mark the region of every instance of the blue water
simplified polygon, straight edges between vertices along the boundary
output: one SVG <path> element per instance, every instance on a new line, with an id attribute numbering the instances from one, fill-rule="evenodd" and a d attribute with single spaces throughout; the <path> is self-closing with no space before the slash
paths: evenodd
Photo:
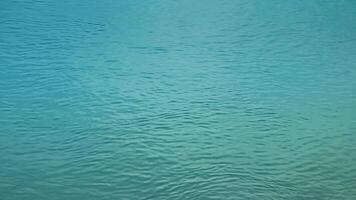
<path id="1" fill-rule="evenodd" d="M 81 0 L 0 0 L 0 200 L 82 200 L 115 199 L 125 200 L 154 199 L 220 200 L 239 199 L 327 199 L 356 200 L 356 1 L 350 0 L 331 1 L 317 0 L 285 1 L 231 0 L 120 0 L 85 1 Z"/>

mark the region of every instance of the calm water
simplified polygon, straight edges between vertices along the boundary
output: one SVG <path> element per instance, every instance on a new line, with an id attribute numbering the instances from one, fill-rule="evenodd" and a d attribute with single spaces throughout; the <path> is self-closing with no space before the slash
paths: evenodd
<path id="1" fill-rule="evenodd" d="M 197 199 L 329 199 L 352 200 L 356 198 L 356 0 L 340 1 L 304 0 L 300 1 L 206 0 L 197 1 L 185 0 L 108 0 L 96 1 L 74 0 L 0 0 L 0 200 L 82 200 Z"/>

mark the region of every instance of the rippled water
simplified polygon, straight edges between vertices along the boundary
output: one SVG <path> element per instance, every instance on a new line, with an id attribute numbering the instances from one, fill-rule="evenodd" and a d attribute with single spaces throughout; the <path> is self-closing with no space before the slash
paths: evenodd
<path id="1" fill-rule="evenodd" d="M 180 0 L 135 0 L 125 1 L 109 0 L 95 1 L 73 0 L 0 0 L 0 200 L 49 199 L 53 200 L 96 199 L 223 199 L 356 199 L 356 1 L 334 1 L 310 0 L 294 1 L 212 0 L 202 1 Z"/>

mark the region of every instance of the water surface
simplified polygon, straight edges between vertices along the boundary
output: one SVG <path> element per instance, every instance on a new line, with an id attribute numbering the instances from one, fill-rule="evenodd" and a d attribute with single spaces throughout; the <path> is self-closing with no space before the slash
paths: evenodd
<path id="1" fill-rule="evenodd" d="M 8 200 L 141 199 L 314 199 L 356 200 L 356 1 L 341 1 L 303 0 L 299 1 L 209 0 L 194 1 L 186 0 L 137 0 L 123 1 L 109 0 L 95 1 L 73 0 L 1 0 L 0 5 L 0 200 Z"/>

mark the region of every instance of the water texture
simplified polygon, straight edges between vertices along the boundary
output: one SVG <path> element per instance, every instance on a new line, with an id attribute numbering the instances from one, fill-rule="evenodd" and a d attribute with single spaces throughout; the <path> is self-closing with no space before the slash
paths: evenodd
<path id="1" fill-rule="evenodd" d="M 329 199 L 356 200 L 356 1 L 350 0 L 331 1 L 317 0 L 271 0 L 267 1 L 249 0 L 103 0 L 99 1 L 77 0 L 0 0 L 0 200 L 99 200 L 179 199 L 196 200 L 218 199 L 222 200 L 239 199 Z"/>

